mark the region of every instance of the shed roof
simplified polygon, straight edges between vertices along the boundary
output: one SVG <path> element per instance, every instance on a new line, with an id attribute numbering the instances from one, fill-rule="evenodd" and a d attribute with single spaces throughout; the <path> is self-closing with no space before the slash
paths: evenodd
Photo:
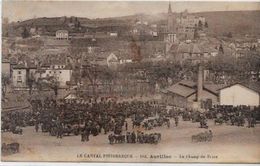
<path id="1" fill-rule="evenodd" d="M 184 97 L 186 97 L 194 93 L 195 91 L 196 93 L 196 90 L 182 85 L 178 83 L 175 84 L 167 89 L 168 92 L 174 93 Z"/>
<path id="2" fill-rule="evenodd" d="M 193 81 L 185 80 L 183 80 L 169 87 L 165 90 L 164 89 L 163 93 L 167 93 L 168 92 L 177 94 L 184 97 L 188 97 L 193 94 L 197 92 L 197 83 Z M 218 95 L 219 89 L 223 87 L 223 85 L 221 84 L 214 84 L 204 83 L 203 88 L 203 90 L 207 91 L 212 94 L 214 95 Z"/>
<path id="3" fill-rule="evenodd" d="M 220 90 L 228 88 L 238 84 L 243 86 L 254 91 L 258 93 L 260 93 L 260 82 L 236 82 L 238 83 L 234 83 L 219 89 Z"/>
<path id="4" fill-rule="evenodd" d="M 66 30 L 57 30 L 56 33 L 68 33 L 68 31 Z"/>
<path id="5" fill-rule="evenodd" d="M 2 63 L 10 63 L 10 60 L 8 59 L 2 59 Z"/>

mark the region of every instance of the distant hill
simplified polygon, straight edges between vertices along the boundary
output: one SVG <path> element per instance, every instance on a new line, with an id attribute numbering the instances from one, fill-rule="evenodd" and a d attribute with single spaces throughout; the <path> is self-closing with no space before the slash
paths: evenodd
<path id="1" fill-rule="evenodd" d="M 236 33 L 243 34 L 248 34 L 259 35 L 260 37 L 260 11 L 217 11 L 213 12 L 209 12 L 195 13 L 196 15 L 200 15 L 205 17 L 208 23 L 209 27 L 209 31 L 210 33 L 214 33 L 220 35 L 226 32 L 231 32 L 234 34 L 238 34 Z"/>
<path id="2" fill-rule="evenodd" d="M 231 32 L 234 34 L 247 34 L 260 35 L 260 11 L 215 11 L 211 12 L 206 12 L 192 13 L 195 15 L 200 16 L 204 16 L 206 19 L 208 23 L 209 27 L 209 33 L 218 35 L 222 35 L 224 33 Z M 135 20 L 146 20 L 150 22 L 161 22 L 167 18 L 167 14 L 165 13 L 161 13 L 156 15 L 138 14 L 129 16 L 117 17 L 113 19 L 115 19 L 132 21 Z M 180 13 L 176 13 L 177 16 Z"/>
<path id="3" fill-rule="evenodd" d="M 224 33 L 230 32 L 234 34 L 245 34 L 260 35 L 260 11 L 216 11 L 212 12 L 208 12 L 192 13 L 199 16 L 204 16 L 208 22 L 209 28 L 209 33 L 215 35 L 221 35 Z M 131 26 L 131 24 L 138 20 L 148 21 L 150 23 L 164 23 L 167 17 L 167 13 L 160 13 L 155 15 L 142 14 L 138 14 L 126 16 L 119 17 L 103 18 L 94 19 L 84 18 L 81 17 L 77 19 L 80 23 L 83 29 L 81 32 L 85 32 L 87 28 L 92 29 L 90 28 L 105 27 L 104 29 L 110 29 L 106 27 L 121 27 L 121 31 L 127 27 Z M 58 29 L 66 29 L 72 31 L 68 24 L 71 20 L 71 17 L 67 17 L 63 16 L 65 17 L 61 17 L 45 18 L 47 17 L 31 19 L 19 22 L 12 24 L 14 29 L 18 29 L 22 27 L 31 27 L 35 26 L 42 27 L 50 32 L 54 31 Z"/>

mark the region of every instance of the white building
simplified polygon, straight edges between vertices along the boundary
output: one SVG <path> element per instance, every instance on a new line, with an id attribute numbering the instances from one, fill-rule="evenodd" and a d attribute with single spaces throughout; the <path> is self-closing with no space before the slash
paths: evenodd
<path id="1" fill-rule="evenodd" d="M 256 83 L 237 83 L 220 89 L 220 105 L 231 105 L 236 106 L 240 105 L 259 106 L 260 104 L 260 85 L 259 85 Z"/>
<path id="2" fill-rule="evenodd" d="M 10 61 L 5 59 L 2 59 L 2 75 L 4 75 L 10 77 L 11 75 L 11 68 Z"/>
<path id="3" fill-rule="evenodd" d="M 120 59 L 120 63 L 119 61 L 120 64 L 132 63 L 134 61 L 131 59 Z"/>
<path id="4" fill-rule="evenodd" d="M 118 35 L 118 33 L 116 32 L 110 32 L 110 36 L 115 37 L 119 36 Z"/>
<path id="5" fill-rule="evenodd" d="M 26 68 L 22 67 L 15 67 L 13 68 L 12 77 L 12 82 L 14 87 L 23 88 L 21 87 L 25 88 L 27 85 L 27 75 Z"/>
<path id="6" fill-rule="evenodd" d="M 66 30 L 60 30 L 56 31 L 56 39 L 61 40 L 66 39 L 64 40 L 68 40 L 69 36 L 69 32 Z"/>
<path id="7" fill-rule="evenodd" d="M 72 71 L 70 68 L 65 65 L 51 65 L 50 67 L 46 68 L 45 68 L 44 72 L 41 73 L 40 78 L 44 78 L 53 77 L 59 82 L 59 86 L 61 87 L 65 87 L 67 84 L 67 82 L 71 81 Z"/>
<path id="8" fill-rule="evenodd" d="M 109 68 L 116 68 L 119 63 L 119 61 L 117 57 L 114 53 L 111 53 L 107 58 L 107 64 Z"/>
<path id="9" fill-rule="evenodd" d="M 12 83 L 14 87 L 19 89 L 20 88 L 27 88 L 28 86 L 28 81 L 29 77 L 34 76 L 36 71 L 36 66 L 29 66 L 26 64 L 21 63 L 17 65 L 12 68 Z"/>

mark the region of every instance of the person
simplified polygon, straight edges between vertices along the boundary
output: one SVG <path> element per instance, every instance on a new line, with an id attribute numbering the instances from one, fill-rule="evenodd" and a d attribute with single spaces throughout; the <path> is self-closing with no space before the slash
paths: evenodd
<path id="1" fill-rule="evenodd" d="M 203 128 L 207 128 L 207 123 L 205 118 L 203 116 L 200 120 L 200 127 Z"/>
<path id="2" fill-rule="evenodd" d="M 133 130 L 131 137 L 131 139 L 132 143 L 136 143 L 136 135 L 134 131 Z"/>
<path id="3" fill-rule="evenodd" d="M 235 118 L 236 120 L 235 115 L 234 115 L 232 116 L 231 117 L 231 125 L 233 126 L 235 123 Z"/>
<path id="4" fill-rule="evenodd" d="M 37 122 L 36 120 L 35 127 L 35 131 L 38 132 L 39 128 L 38 120 Z"/>
<path id="5" fill-rule="evenodd" d="M 85 135 L 85 141 L 89 141 L 90 129 L 87 128 L 85 132 L 86 132 Z"/>
<path id="6" fill-rule="evenodd" d="M 178 125 L 178 120 L 179 122 L 178 116 L 175 116 L 175 122 L 176 128 Z"/>
<path id="7" fill-rule="evenodd" d="M 57 128 L 58 132 L 57 133 L 57 138 L 58 138 L 62 139 L 63 135 L 63 125 L 61 124 L 59 124 Z"/>
<path id="8" fill-rule="evenodd" d="M 210 129 L 209 131 L 209 139 L 208 137 L 209 141 L 212 141 L 213 133 Z"/>
<path id="9" fill-rule="evenodd" d="M 139 139 L 139 141 L 142 145 L 144 142 L 144 133 L 142 131 Z"/>
<path id="10" fill-rule="evenodd" d="M 131 143 L 131 137 L 130 132 L 127 132 L 126 137 L 127 143 Z"/>
<path id="11" fill-rule="evenodd" d="M 167 127 L 170 128 L 170 120 L 168 120 L 167 123 Z"/>
<path id="12" fill-rule="evenodd" d="M 108 128 L 108 124 L 105 124 L 104 128 L 103 126 L 104 132 L 104 134 L 108 134 L 107 133 L 109 129 Z"/>
<path id="13" fill-rule="evenodd" d="M 114 142 L 114 138 L 113 134 L 109 134 L 108 139 L 109 139 L 109 143 L 112 145 Z"/>
<path id="14" fill-rule="evenodd" d="M 126 120 L 125 125 L 125 129 L 127 132 L 128 128 L 128 124 Z"/>
<path id="15" fill-rule="evenodd" d="M 81 142 L 85 142 L 86 140 L 86 129 L 84 127 L 81 132 Z"/>
<path id="16" fill-rule="evenodd" d="M 248 128 L 252 127 L 252 118 L 249 116 L 247 120 L 248 120 Z"/>

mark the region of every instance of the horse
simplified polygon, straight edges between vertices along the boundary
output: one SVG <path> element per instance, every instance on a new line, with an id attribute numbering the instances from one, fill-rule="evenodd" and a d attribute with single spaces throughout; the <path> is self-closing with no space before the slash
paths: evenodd
<path id="1" fill-rule="evenodd" d="M 220 118 L 218 118 L 214 120 L 215 126 L 217 123 L 221 125 L 222 124 L 224 123 L 224 119 Z"/>
<path id="2" fill-rule="evenodd" d="M 192 142 L 208 142 L 212 141 L 213 135 L 212 131 L 210 129 L 209 132 L 205 131 L 207 132 L 203 132 L 196 135 L 192 135 Z"/>

